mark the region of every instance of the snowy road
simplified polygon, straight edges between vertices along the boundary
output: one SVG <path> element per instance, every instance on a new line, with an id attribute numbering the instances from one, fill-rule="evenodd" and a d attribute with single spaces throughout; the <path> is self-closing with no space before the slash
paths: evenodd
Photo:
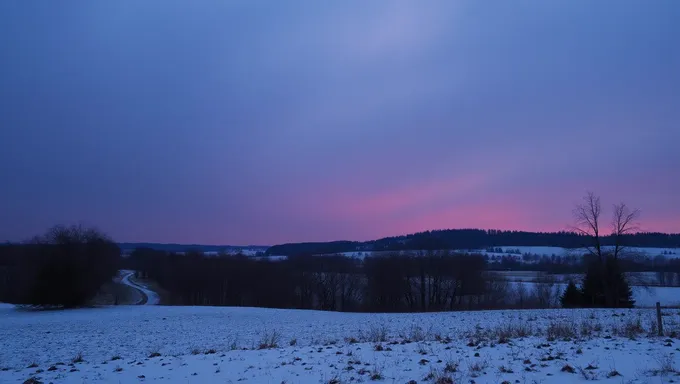
<path id="1" fill-rule="evenodd" d="M 142 293 L 145 298 L 141 300 L 138 304 L 147 305 L 158 305 L 160 301 L 159 297 L 157 293 L 149 289 L 145 286 L 141 284 L 131 281 L 130 278 L 133 277 L 135 272 L 130 270 L 124 270 L 120 272 L 124 275 L 120 282 L 138 290 Z"/>

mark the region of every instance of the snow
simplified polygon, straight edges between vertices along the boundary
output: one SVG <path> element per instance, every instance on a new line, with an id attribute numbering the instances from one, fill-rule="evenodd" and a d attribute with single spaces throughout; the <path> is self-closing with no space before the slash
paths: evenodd
<path id="1" fill-rule="evenodd" d="M 0 305 L 0 383 L 20 383 L 34 375 L 44 382 L 63 383 L 108 382 L 233 383 L 246 380 L 253 383 L 327 383 L 337 377 L 341 382 L 370 381 L 371 374 L 380 373 L 383 382 L 435 382 L 424 378 L 432 373 L 443 373 L 446 363 L 457 364 L 456 371 L 449 373 L 455 382 L 498 383 L 504 382 L 578 383 L 584 381 L 580 369 L 604 382 L 627 383 L 664 382 L 654 374 L 670 374 L 668 366 L 680 367 L 679 341 L 641 335 L 635 341 L 619 337 L 610 330 L 638 319 L 646 330 L 654 319 L 654 310 L 563 310 L 489 311 L 411 314 L 364 314 L 248 308 L 205 307 L 122 306 L 59 311 L 24 311 Z M 578 330 L 582 324 L 600 324 L 604 330 L 598 336 L 548 341 L 544 333 L 549 324 L 572 324 Z M 522 325 L 531 328 L 536 335 L 499 344 L 492 330 L 508 325 Z M 668 309 L 664 317 L 666 331 L 680 330 L 680 311 Z M 256 349 L 263 337 L 277 333 L 279 348 L 261 350 Z M 386 342 L 368 341 L 381 330 L 385 331 Z M 80 353 L 86 362 L 69 365 L 73 357 Z M 422 342 L 397 343 L 421 335 Z M 561 372 L 566 364 L 576 368 L 576 373 Z M 614 369 L 624 376 L 606 378 Z M 158 352 L 161 356 L 150 358 L 151 352 Z M 26 368 L 34 362 L 38 367 Z"/>
<path id="2" fill-rule="evenodd" d="M 504 253 L 488 252 L 484 249 L 472 250 L 459 250 L 468 253 L 477 253 L 486 254 L 490 256 L 508 256 L 512 255 L 521 256 L 525 254 L 544 256 L 550 256 L 554 255 L 559 256 L 577 255 L 581 256 L 587 253 L 587 249 L 581 248 L 570 249 L 568 248 L 543 246 L 501 246 L 492 248 L 501 248 Z M 652 258 L 658 256 L 664 256 L 668 258 L 680 258 L 680 248 L 665 248 L 643 247 L 631 247 L 624 250 L 628 254 L 637 254 Z M 519 250 L 520 254 L 509 254 L 507 250 Z M 613 247 L 603 247 L 606 250 Z"/>
<path id="3" fill-rule="evenodd" d="M 485 249 L 459 249 L 454 251 L 471 254 L 478 254 L 501 257 L 513 256 L 520 257 L 525 254 L 544 256 L 567 256 L 572 255 L 581 256 L 587 253 L 587 249 L 581 248 L 571 249 L 567 248 L 546 246 L 498 246 L 492 248 L 500 248 L 504 252 L 489 252 Z M 680 248 L 632 248 L 626 248 L 626 253 L 631 254 L 637 254 L 652 258 L 656 256 L 664 256 L 668 258 L 680 258 Z M 347 257 L 362 259 L 373 254 L 371 251 L 352 251 L 350 252 L 339 253 Z M 413 254 L 422 253 L 424 254 L 428 251 L 398 251 L 404 254 Z M 521 253 L 508 253 L 508 251 L 514 251 L 517 250 Z M 391 253 L 389 252 L 378 252 L 378 254 L 383 253 Z M 608 247 L 603 248 L 608 250 Z"/>
<path id="4" fill-rule="evenodd" d="M 643 287 L 632 287 L 634 299 L 636 300 L 636 307 L 653 307 L 657 301 L 662 303 L 665 306 L 680 306 L 680 287 L 651 287 L 647 288 Z"/>
<path id="5" fill-rule="evenodd" d="M 652 286 L 650 287 L 636 286 L 631 287 L 633 293 L 633 297 L 635 301 L 635 307 L 642 308 L 650 308 L 655 307 L 656 302 L 660 302 L 663 306 L 680 306 L 680 287 L 660 287 Z M 556 283 L 554 286 L 555 292 L 554 297 L 560 297 L 568 285 L 565 283 Z M 533 282 L 512 282 L 515 284 L 522 284 L 526 286 L 528 292 L 533 292 L 537 283 Z"/>

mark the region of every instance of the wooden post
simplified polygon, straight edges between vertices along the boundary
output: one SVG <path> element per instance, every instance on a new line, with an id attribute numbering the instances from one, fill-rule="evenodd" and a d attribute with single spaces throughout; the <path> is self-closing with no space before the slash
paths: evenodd
<path id="1" fill-rule="evenodd" d="M 661 309 L 660 302 L 656 302 L 656 310 L 658 327 L 658 336 L 664 336 L 663 329 L 662 314 Z"/>

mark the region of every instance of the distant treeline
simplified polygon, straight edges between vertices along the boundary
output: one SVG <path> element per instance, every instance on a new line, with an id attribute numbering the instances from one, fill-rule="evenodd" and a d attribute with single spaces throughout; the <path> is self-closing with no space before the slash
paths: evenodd
<path id="1" fill-rule="evenodd" d="M 550 246 L 568 248 L 579 248 L 592 243 L 590 238 L 573 232 L 537 232 L 465 229 L 456 229 L 452 230 L 436 230 L 364 242 L 343 241 L 312 243 L 294 243 L 271 246 L 266 252 L 267 255 L 327 254 L 360 251 L 434 250 L 459 249 L 481 249 L 500 246 Z M 680 234 L 649 233 L 645 232 L 621 236 L 627 246 L 636 247 L 648 247 L 671 248 L 680 247 Z M 613 245 L 613 237 L 603 236 L 603 245 Z"/>
<path id="2" fill-rule="evenodd" d="M 243 306 L 340 311 L 396 312 L 516 308 L 544 308 L 559 305 L 560 288 L 554 276 L 544 275 L 529 286 L 509 282 L 497 271 L 520 270 L 532 270 L 553 273 L 584 274 L 590 257 L 560 256 L 503 256 L 492 261 L 488 256 L 463 254 L 451 251 L 385 252 L 361 259 L 335 255 L 316 256 L 302 255 L 273 260 L 231 255 L 209 256 L 197 252 L 173 253 L 141 248 L 134 251 L 126 261 L 126 268 L 137 270 L 145 277 L 155 280 L 168 295 L 166 303 L 174 305 Z M 621 260 L 621 267 L 626 271 L 667 271 L 659 275 L 666 280 L 657 282 L 674 286 L 680 271 L 680 259 L 672 259 L 661 256 L 653 259 Z"/>
<path id="3" fill-rule="evenodd" d="M 199 253 L 177 254 L 149 249 L 137 249 L 127 260 L 128 268 L 139 270 L 143 276 L 155 280 L 168 294 L 167 303 L 177 305 L 241 306 L 342 311 L 396 312 L 507 308 L 517 305 L 509 299 L 512 286 L 502 279 L 491 278 L 486 270 L 486 262 L 481 255 L 457 254 L 445 251 L 413 256 L 400 255 L 396 253 L 361 260 L 342 256 L 292 256 L 284 260 L 273 261 L 236 256 L 209 257 Z M 556 302 L 553 298 L 530 301 L 528 293 L 523 289 L 521 306 L 547 307 Z"/>
<path id="4" fill-rule="evenodd" d="M 255 249 L 264 251 L 267 247 L 259 246 L 240 246 L 218 245 L 181 244 L 167 243 L 131 243 L 125 242 L 123 243 L 118 243 L 118 245 L 123 252 L 131 252 L 138 248 L 146 248 L 170 252 L 185 252 L 189 251 L 204 252 L 230 252 L 234 253 L 244 249 Z"/>
<path id="5" fill-rule="evenodd" d="M 487 269 L 494 271 L 528 271 L 543 272 L 551 274 L 577 274 L 584 273 L 586 260 L 593 256 L 583 256 L 569 255 L 563 256 L 551 255 L 553 256 L 530 254 L 526 253 L 521 255 L 516 255 L 512 254 L 504 255 L 483 256 L 487 262 Z M 619 260 L 619 268 L 624 272 L 659 272 L 680 273 L 680 257 L 674 257 L 670 255 L 658 255 L 653 257 L 636 255 L 634 254 L 621 257 Z"/>

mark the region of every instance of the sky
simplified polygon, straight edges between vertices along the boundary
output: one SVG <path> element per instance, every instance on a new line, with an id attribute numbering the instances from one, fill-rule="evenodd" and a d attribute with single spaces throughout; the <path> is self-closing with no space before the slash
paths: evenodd
<path id="1" fill-rule="evenodd" d="M 128 1 L 0 2 L 0 240 L 21 241 L 58 224 L 94 225 L 118 241 L 135 241 L 239 245 L 332 240 L 365 240 L 432 229 L 475 228 L 550 231 L 568 229 L 573 223 L 572 208 L 588 190 L 600 195 L 605 208 L 622 201 L 641 210 L 639 225 L 645 231 L 680 232 L 680 2 L 675 0 L 427 1 L 283 1 L 222 0 L 216 1 Z"/>

